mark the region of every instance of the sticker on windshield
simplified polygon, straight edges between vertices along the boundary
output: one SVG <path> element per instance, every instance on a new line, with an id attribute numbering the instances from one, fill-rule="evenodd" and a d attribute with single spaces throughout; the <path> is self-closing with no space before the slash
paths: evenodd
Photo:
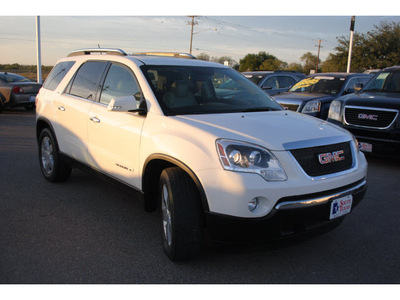
<path id="1" fill-rule="evenodd" d="M 293 88 L 294 90 L 297 89 L 309 87 L 317 83 L 320 79 L 313 78 L 310 78 L 302 80 L 296 84 Z"/>

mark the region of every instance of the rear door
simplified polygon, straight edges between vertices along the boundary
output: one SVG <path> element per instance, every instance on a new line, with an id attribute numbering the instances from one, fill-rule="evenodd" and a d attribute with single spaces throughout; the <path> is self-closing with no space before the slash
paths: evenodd
<path id="1" fill-rule="evenodd" d="M 93 61 L 88 61 L 81 66 L 71 80 L 63 94 L 57 99 L 57 107 L 54 125 L 60 150 L 64 153 L 84 163 L 88 163 L 87 142 L 87 128 L 89 111 L 92 104 L 96 97 L 99 87 L 99 83 L 107 65 L 107 62 Z"/>

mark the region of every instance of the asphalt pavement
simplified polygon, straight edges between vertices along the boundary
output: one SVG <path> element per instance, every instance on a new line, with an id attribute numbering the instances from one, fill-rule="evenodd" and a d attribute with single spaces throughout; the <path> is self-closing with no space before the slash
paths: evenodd
<path id="1" fill-rule="evenodd" d="M 47 284 L 59 283 L 146 284 L 150 283 L 207 284 L 235 283 L 260 284 L 333 284 L 337 283 L 348 284 L 400 284 L 400 196 L 400 161 L 369 157 L 368 190 L 365 198 L 344 221 L 339 227 L 332 231 L 316 237 L 286 242 L 257 243 L 233 245 L 217 245 L 207 242 L 203 254 L 198 260 L 182 263 L 172 263 L 163 253 L 160 232 L 160 216 L 156 213 L 149 214 L 145 212 L 139 199 L 132 194 L 92 174 L 74 168 L 71 177 L 66 182 L 54 184 L 48 182 L 42 177 L 39 166 L 35 136 L 35 113 L 16 109 L 0 113 L 0 283 Z"/>

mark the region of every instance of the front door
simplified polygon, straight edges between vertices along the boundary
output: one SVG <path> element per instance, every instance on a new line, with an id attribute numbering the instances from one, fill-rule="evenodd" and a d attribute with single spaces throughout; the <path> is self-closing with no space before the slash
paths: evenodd
<path id="1" fill-rule="evenodd" d="M 139 86 L 131 70 L 125 66 L 118 64 L 111 64 L 102 87 L 99 102 L 94 103 L 90 108 L 88 126 L 88 152 L 91 166 L 103 172 L 112 177 L 137 188 L 140 182 L 138 168 L 140 143 L 141 133 L 145 117 L 140 116 L 136 113 L 108 111 L 107 107 L 112 98 L 137 95 L 140 91 Z"/>

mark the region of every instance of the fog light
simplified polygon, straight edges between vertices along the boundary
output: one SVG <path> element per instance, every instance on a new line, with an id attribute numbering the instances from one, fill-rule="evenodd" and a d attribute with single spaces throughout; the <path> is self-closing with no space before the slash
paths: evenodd
<path id="1" fill-rule="evenodd" d="M 249 200 L 248 207 L 249 211 L 251 211 L 251 212 L 255 210 L 257 207 L 259 203 L 259 202 L 258 198 L 253 198 L 250 202 Z"/>

